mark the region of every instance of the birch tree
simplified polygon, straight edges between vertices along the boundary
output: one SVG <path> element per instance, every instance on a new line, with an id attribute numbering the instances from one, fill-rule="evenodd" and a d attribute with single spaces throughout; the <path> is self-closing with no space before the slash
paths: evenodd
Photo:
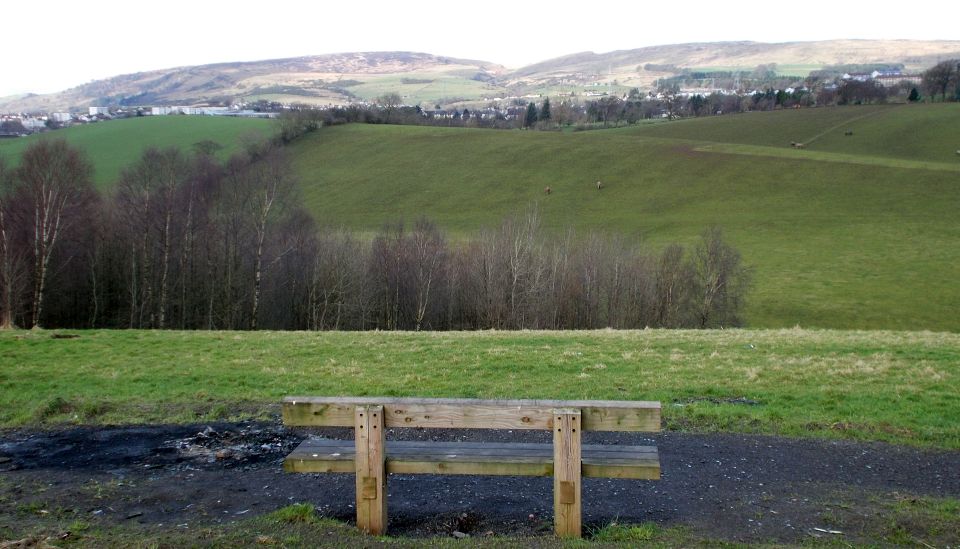
<path id="1" fill-rule="evenodd" d="M 176 148 L 159 149 L 151 148 L 145 150 L 138 162 L 123 172 L 118 192 L 118 199 L 122 206 L 126 223 L 131 234 L 140 234 L 133 241 L 131 273 L 131 325 L 142 325 L 144 312 L 149 315 L 149 325 L 161 329 L 166 327 L 169 306 L 171 257 L 174 240 L 174 229 L 175 217 L 179 211 L 177 199 L 182 190 L 188 188 L 191 182 L 191 167 L 188 159 Z M 157 303 L 153 304 L 155 291 L 158 295 Z"/>
<path id="2" fill-rule="evenodd" d="M 250 326 L 252 330 L 257 330 L 264 270 L 264 243 L 268 232 L 278 217 L 284 213 L 286 201 L 293 189 L 294 181 L 290 164 L 279 149 L 271 148 L 261 152 L 248 168 L 244 182 L 247 188 L 247 200 L 248 210 L 253 226 L 254 240 L 254 274 Z"/>
<path id="3" fill-rule="evenodd" d="M 64 233 L 72 228 L 72 224 L 77 218 L 76 211 L 94 195 L 91 181 L 92 167 L 80 151 L 67 144 L 63 139 L 36 141 L 24 151 L 16 176 L 17 193 L 22 193 L 24 199 L 30 208 L 30 227 L 29 242 L 31 247 L 33 272 L 30 323 L 31 327 L 40 327 L 43 311 L 44 299 L 51 267 L 51 260 Z"/>
<path id="4" fill-rule="evenodd" d="M 9 329 L 14 327 L 13 318 L 13 305 L 14 283 L 13 268 L 12 227 L 10 221 L 11 212 L 10 203 L 12 196 L 12 188 L 13 180 L 6 166 L 4 159 L 0 156 L 0 295 L 0 329 Z"/>

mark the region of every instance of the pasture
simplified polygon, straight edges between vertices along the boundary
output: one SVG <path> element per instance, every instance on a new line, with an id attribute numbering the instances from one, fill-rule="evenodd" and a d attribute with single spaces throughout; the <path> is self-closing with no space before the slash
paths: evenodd
<path id="1" fill-rule="evenodd" d="M 274 417 L 281 397 L 291 394 L 506 398 L 661 400 L 666 430 L 757 433 L 886 441 L 915 446 L 960 449 L 960 335 L 922 332 L 846 332 L 792 329 L 778 330 L 533 332 L 335 332 L 329 333 L 132 331 L 0 332 L 0 355 L 5 366 L 0 372 L 0 427 L 47 426 L 62 424 L 171 423 Z"/>
<path id="2" fill-rule="evenodd" d="M 960 331 L 960 286 L 954 283 L 960 252 L 959 144 L 952 129 L 960 122 L 960 104 L 819 108 L 720 116 L 586 132 L 497 131 L 463 128 L 357 125 L 324 128 L 295 142 L 288 148 L 299 183 L 299 201 L 321 225 L 342 226 L 370 235 L 385 223 L 429 216 L 455 239 L 466 238 L 509 217 L 538 207 L 546 231 L 558 234 L 616 233 L 655 249 L 672 242 L 692 245 L 707 225 L 720 225 L 754 271 L 754 285 L 747 302 L 746 325 L 761 328 L 812 327 L 816 328 Z M 225 144 L 223 155 L 233 151 L 246 131 L 272 132 L 270 121 L 189 117 L 161 117 L 115 121 L 56 132 L 86 149 L 95 165 L 99 188 L 107 190 L 123 166 L 135 160 L 145 145 L 177 145 L 187 148 L 202 138 Z M 0 153 L 11 161 L 32 138 L 0 143 Z M 792 141 L 806 143 L 804 151 L 789 148 Z"/>
<path id="3" fill-rule="evenodd" d="M 294 144 L 291 149 L 301 182 L 302 201 L 320 223 L 372 232 L 388 221 L 429 216 L 455 236 L 469 234 L 537 204 L 546 230 L 621 233 L 656 248 L 668 242 L 692 243 L 706 226 L 717 223 L 755 271 L 755 286 L 748 302 L 748 326 L 960 330 L 960 288 L 952 282 L 960 255 L 960 228 L 955 213 L 960 210 L 959 161 L 947 127 L 960 121 L 960 105 L 913 105 L 799 110 L 724 116 L 590 132 L 501 132 L 471 129 L 357 125 L 327 128 Z M 791 150 L 789 143 L 817 138 L 806 150 Z M 915 115 L 922 119 L 947 121 L 927 126 L 912 122 Z M 602 192 L 595 188 L 597 179 L 605 182 Z"/>
<path id="4" fill-rule="evenodd" d="M 194 143 L 207 140 L 214 141 L 223 147 L 217 155 L 222 159 L 238 151 L 244 139 L 261 139 L 273 133 L 272 121 L 260 119 L 243 119 L 222 117 L 178 116 L 146 117 L 117 120 L 67 128 L 50 133 L 12 140 L 0 140 L 0 155 L 13 162 L 28 145 L 38 139 L 49 138 L 63 138 L 72 144 L 85 150 L 95 168 L 94 179 L 99 190 L 107 190 L 115 183 L 122 169 L 137 159 L 146 147 L 176 147 L 189 151 Z"/>
<path id="5" fill-rule="evenodd" d="M 400 94 L 404 104 L 412 105 L 421 104 L 425 110 L 432 110 L 436 102 L 448 102 L 455 98 L 474 100 L 484 97 L 504 96 L 507 92 L 504 88 L 471 79 L 472 73 L 459 74 L 455 72 L 416 72 L 403 77 L 394 75 L 386 76 L 365 77 L 362 82 L 348 88 L 350 92 L 368 101 L 374 101 L 377 97 L 387 93 L 395 92 Z"/>

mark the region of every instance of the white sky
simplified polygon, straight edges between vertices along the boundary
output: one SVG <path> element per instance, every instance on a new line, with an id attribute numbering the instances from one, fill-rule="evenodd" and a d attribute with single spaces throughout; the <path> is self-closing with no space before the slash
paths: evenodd
<path id="1" fill-rule="evenodd" d="M 400 2 L 328 0 L 302 2 L 271 0 L 247 9 L 242 2 L 168 0 L 143 4 L 110 0 L 32 0 L 3 2 L 0 11 L 0 96 L 26 92 L 47 93 L 119 74 L 178 66 L 359 51 L 412 51 L 483 60 L 514 67 L 582 51 L 602 52 L 684 42 L 749 40 L 767 42 L 845 38 L 960 40 L 960 3 L 950 0 L 867 2 L 820 1 L 755 3 L 726 0 L 685 0 L 674 3 L 614 0 L 566 3 L 454 2 L 423 0 L 413 3 Z"/>

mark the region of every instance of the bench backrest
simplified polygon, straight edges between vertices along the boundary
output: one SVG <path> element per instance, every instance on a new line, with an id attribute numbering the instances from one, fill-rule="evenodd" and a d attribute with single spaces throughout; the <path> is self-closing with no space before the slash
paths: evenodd
<path id="1" fill-rule="evenodd" d="M 385 427 L 458 428 L 489 429 L 526 429 L 553 430 L 556 411 L 560 409 L 575 409 L 581 412 L 583 430 L 606 431 L 659 432 L 661 422 L 660 403 L 648 401 L 556 400 L 494 400 L 415 398 L 339 397 L 286 397 L 282 404 L 283 421 L 288 426 L 354 427 L 356 406 L 383 405 Z"/>

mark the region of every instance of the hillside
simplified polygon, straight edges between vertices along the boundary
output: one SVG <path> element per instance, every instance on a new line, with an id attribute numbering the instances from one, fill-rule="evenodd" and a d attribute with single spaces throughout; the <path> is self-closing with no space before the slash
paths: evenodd
<path id="1" fill-rule="evenodd" d="M 569 134 L 387 126 L 345 126 L 325 129 L 302 140 L 293 147 L 306 205 L 322 223 L 372 231 L 386 221 L 429 216 L 454 233 L 471 232 L 538 203 L 547 230 L 609 231 L 630 234 L 654 246 L 673 241 L 692 243 L 707 225 L 719 224 L 755 269 L 755 286 L 748 308 L 748 324 L 759 327 L 812 327 L 959 330 L 960 288 L 953 282 L 960 255 L 960 185 L 960 159 L 949 127 L 960 123 L 960 105 L 818 109 L 729 116 L 612 130 Z M 790 141 L 807 141 L 823 133 L 806 151 L 791 150 Z M 919 126 L 917 119 L 939 120 L 939 125 Z M 601 192 L 592 184 L 599 179 L 605 183 Z"/>
<path id="2" fill-rule="evenodd" d="M 693 243 L 708 224 L 719 224 L 754 269 L 755 284 L 748 303 L 747 322 L 751 327 L 807 327 L 960 330 L 960 287 L 954 281 L 960 260 L 960 194 L 956 128 L 960 121 L 959 104 L 936 104 L 788 110 L 666 122 L 602 131 L 559 133 L 396 126 L 353 125 L 325 128 L 294 143 L 290 149 L 301 184 L 301 201 L 322 225 L 345 226 L 371 234 L 386 222 L 429 216 L 458 239 L 538 204 L 546 231 L 603 231 L 626 234 L 656 248 L 668 242 Z M 102 188 L 113 182 L 121 166 L 132 162 L 147 144 L 188 146 L 206 138 L 232 148 L 246 131 L 270 131 L 269 122 L 195 117 L 155 117 L 103 123 L 56 132 L 88 150 Z M 12 160 L 28 140 L 0 142 L 0 154 Z M 790 148 L 791 141 L 808 143 L 805 151 Z M 605 183 L 601 192 L 593 184 L 599 179 Z"/>
<path id="3" fill-rule="evenodd" d="M 960 41 L 874 40 L 835 40 L 831 41 L 778 43 L 732 42 L 667 45 L 602 53 L 585 52 L 564 56 L 512 70 L 492 62 L 451 58 L 423 53 L 401 52 L 345 53 L 284 59 L 182 67 L 132 74 L 96 81 L 54 94 L 0 98 L 0 112 L 45 110 L 49 111 L 100 105 L 153 105 L 266 100 L 329 105 L 372 100 L 386 92 L 398 92 L 407 104 L 452 104 L 465 101 L 482 101 L 527 94 L 584 94 L 597 89 L 593 85 L 604 84 L 611 90 L 625 91 L 631 87 L 649 88 L 657 79 L 676 75 L 680 68 L 708 72 L 720 70 L 750 71 L 759 65 L 775 65 L 778 73 L 799 77 L 829 65 L 879 63 L 902 64 L 910 71 L 923 70 L 942 58 L 960 57 Z"/>
<path id="4" fill-rule="evenodd" d="M 272 121 L 260 119 L 243 119 L 222 117 L 166 116 L 125 119 L 67 128 L 53 132 L 12 140 L 0 140 L 0 155 L 14 162 L 29 144 L 39 139 L 52 138 L 63 138 L 86 151 L 95 168 L 94 179 L 98 188 L 105 189 L 115 182 L 122 168 L 136 160 L 146 147 L 177 147 L 187 150 L 195 143 L 207 140 L 214 141 L 223 147 L 218 154 L 222 159 L 237 151 L 243 139 L 267 136 L 272 132 Z"/>
<path id="5" fill-rule="evenodd" d="M 524 67 L 505 76 L 511 83 L 526 79 L 534 82 L 591 80 L 616 83 L 625 87 L 649 87 L 659 78 L 673 76 L 677 71 L 664 69 L 668 66 L 708 72 L 719 70 L 749 71 L 762 64 L 768 65 L 775 64 L 779 73 L 794 76 L 806 76 L 811 71 L 834 65 L 885 63 L 902 63 L 909 72 L 923 70 L 945 57 L 960 56 L 960 41 L 872 40 L 832 40 L 831 41 L 770 43 L 748 42 L 699 43 L 657 46 L 599 54 L 588 52 L 565 56 Z M 646 64 L 659 66 L 647 69 Z"/>
<path id="6" fill-rule="evenodd" d="M 386 92 L 397 92 L 420 101 L 437 101 L 449 98 L 501 93 L 501 89 L 487 83 L 503 72 L 503 68 L 492 63 L 408 52 L 363 52 L 301 57 L 296 58 L 182 67 L 124 75 L 89 83 L 56 94 L 19 96 L 0 100 L 0 112 L 44 110 L 48 111 L 91 106 L 188 105 L 238 100 L 253 101 L 261 99 L 284 102 L 296 102 L 322 105 L 347 103 L 356 100 L 371 99 Z"/>

